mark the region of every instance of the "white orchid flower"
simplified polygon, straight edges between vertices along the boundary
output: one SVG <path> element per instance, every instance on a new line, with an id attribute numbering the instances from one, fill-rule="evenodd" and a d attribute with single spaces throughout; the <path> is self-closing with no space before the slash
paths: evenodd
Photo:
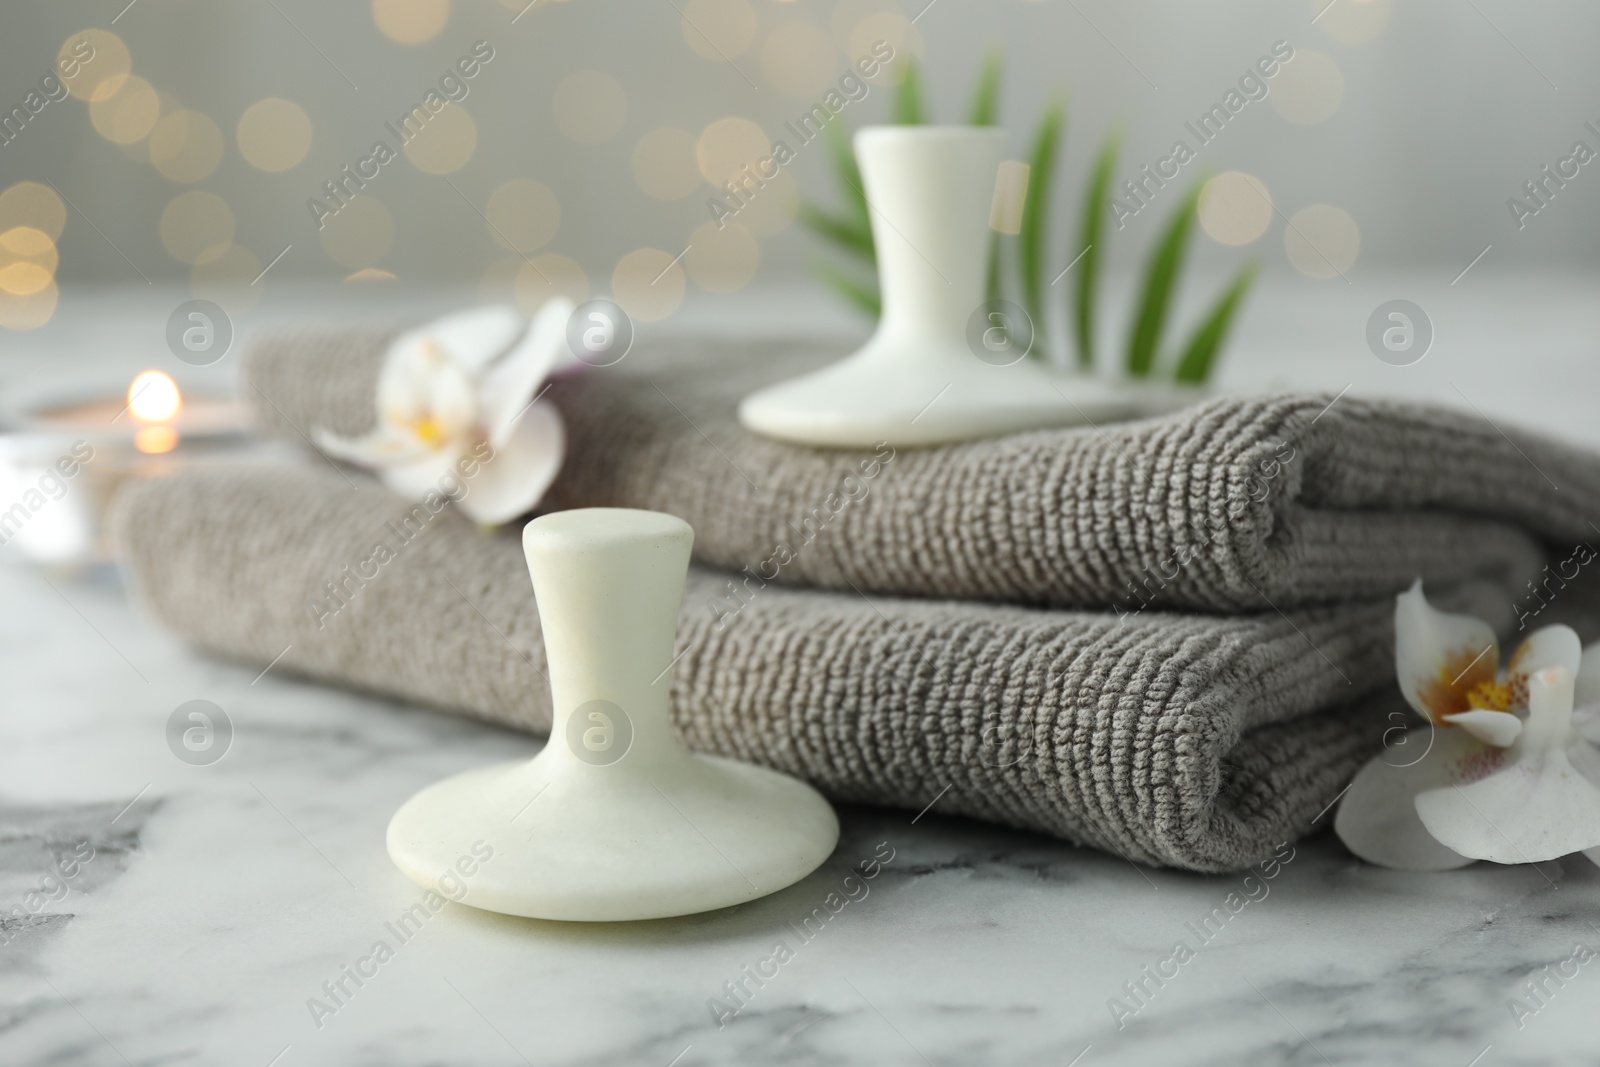
<path id="1" fill-rule="evenodd" d="M 1423 756 L 1408 760 L 1391 749 L 1370 761 L 1350 784 L 1335 821 L 1336 831 L 1350 850 L 1372 863 L 1404 870 L 1445 870 L 1482 859 L 1505 863 L 1536 862 L 1595 848 L 1590 858 L 1600 861 L 1600 752 L 1583 734 L 1600 716 L 1600 645 L 1583 651 L 1577 634 L 1564 624 L 1542 628 L 1525 639 L 1502 670 L 1499 646 L 1491 627 L 1480 619 L 1436 611 L 1426 601 L 1419 581 L 1397 599 L 1395 616 L 1397 676 L 1407 703 L 1426 720 L 1428 735 Z M 1575 696 L 1584 706 L 1575 717 Z"/>
<path id="2" fill-rule="evenodd" d="M 1521 736 L 1508 748 L 1504 765 L 1477 780 L 1419 793 L 1414 803 L 1421 821 L 1438 841 L 1462 855 L 1504 863 L 1540 862 L 1600 846 L 1600 753 L 1573 730 L 1574 673 L 1564 666 L 1551 666 L 1530 676 L 1527 717 Z"/>
<path id="3" fill-rule="evenodd" d="M 385 485 L 419 501 L 432 491 L 450 495 L 469 518 L 486 525 L 503 524 L 533 508 L 553 481 L 564 457 L 565 433 L 555 406 L 539 398 L 546 379 L 562 360 L 572 303 L 558 298 L 543 305 L 530 323 L 511 308 L 493 307 L 448 315 L 399 336 L 390 347 L 377 384 L 377 428 L 353 440 L 318 430 L 317 445 L 332 456 L 376 471 Z M 454 494 L 443 487 L 460 483 Z"/>

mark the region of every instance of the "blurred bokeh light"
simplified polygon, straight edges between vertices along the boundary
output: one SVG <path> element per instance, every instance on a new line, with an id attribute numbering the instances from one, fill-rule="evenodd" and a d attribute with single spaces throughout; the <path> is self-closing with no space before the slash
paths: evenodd
<path id="1" fill-rule="evenodd" d="M 1285 250 L 1292 265 L 1306 276 L 1319 279 L 1341 277 L 1355 265 L 1360 249 L 1360 230 L 1351 215 L 1339 207 L 1318 202 L 1301 209 L 1291 217 L 1285 231 Z"/>
<path id="2" fill-rule="evenodd" d="M 1232 246 L 1246 245 L 1260 238 L 1266 231 L 1274 215 L 1272 198 L 1264 183 L 1256 176 L 1240 171 L 1226 171 L 1208 180 L 1202 189 L 1198 204 L 1198 216 L 1202 227 L 1209 236 L 1220 243 Z"/>
<path id="3" fill-rule="evenodd" d="M 270 97 L 252 104 L 241 116 L 236 131 L 240 153 L 251 165 L 261 170 L 274 173 L 287 170 L 299 164 L 306 156 L 311 146 L 313 134 L 311 120 L 298 104 L 282 98 Z"/>

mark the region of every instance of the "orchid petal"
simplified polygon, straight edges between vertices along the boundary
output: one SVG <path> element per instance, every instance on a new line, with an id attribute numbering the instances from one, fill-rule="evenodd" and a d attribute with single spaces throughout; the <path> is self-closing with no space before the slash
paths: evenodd
<path id="1" fill-rule="evenodd" d="M 1600 744 L 1600 703 L 1574 707 L 1573 718 L 1573 727 L 1576 734 L 1587 742 Z M 1581 675 L 1579 680 L 1581 685 Z"/>
<path id="2" fill-rule="evenodd" d="M 1573 683 L 1572 675 L 1560 667 L 1543 670 L 1529 679 L 1529 719 L 1507 765 L 1469 784 L 1455 784 L 1421 793 L 1414 799 L 1418 815 L 1433 837 L 1461 854 L 1502 863 L 1538 862 L 1600 846 L 1600 787 L 1578 772 L 1565 747 L 1569 737 Z"/>
<path id="3" fill-rule="evenodd" d="M 1513 652 L 1507 665 L 1508 680 L 1515 690 L 1517 680 L 1551 667 L 1561 667 L 1573 678 L 1579 675 L 1582 658 L 1581 640 L 1570 626 L 1558 624 L 1541 628 L 1528 636 Z"/>
<path id="4" fill-rule="evenodd" d="M 432 450 L 414 437 L 387 426 L 382 427 L 358 438 L 347 438 L 318 427 L 312 432 L 316 446 L 327 456 L 368 468 L 416 459 Z"/>
<path id="5" fill-rule="evenodd" d="M 389 488 L 411 500 L 420 501 L 433 491 L 448 496 L 454 484 L 450 479 L 457 476 L 457 462 L 465 455 L 467 444 L 466 439 L 458 439 L 441 448 L 429 452 L 409 461 L 386 465 L 379 473 L 379 477 Z"/>
<path id="6" fill-rule="evenodd" d="M 1373 758 L 1356 776 L 1341 801 L 1334 823 L 1336 834 L 1355 855 L 1370 863 L 1394 869 L 1429 871 L 1454 869 L 1474 862 L 1441 844 L 1429 833 L 1417 814 L 1413 799 L 1420 792 L 1440 786 L 1452 778 L 1451 766 L 1466 752 L 1480 748 L 1472 738 L 1459 731 L 1437 729 L 1425 726 L 1430 736 L 1424 756 L 1411 762 L 1391 761 L 1392 751 Z"/>
<path id="7" fill-rule="evenodd" d="M 1517 762 L 1472 784 L 1451 786 L 1418 794 L 1415 801 L 1416 811 L 1429 832 L 1442 843 L 1462 854 L 1501 863 L 1538 862 L 1600 846 L 1600 789 L 1574 771 L 1564 749 L 1553 749 L 1539 756 Z"/>
<path id="8" fill-rule="evenodd" d="M 1522 720 L 1514 714 L 1501 711 L 1476 710 L 1445 716 L 1445 722 L 1461 728 L 1482 742 L 1501 748 L 1506 748 L 1513 744 L 1522 732 L 1523 727 Z"/>
<path id="9" fill-rule="evenodd" d="M 490 306 L 447 314 L 408 332 L 403 339 L 425 338 L 437 344 L 459 368 L 475 377 L 485 367 L 508 350 L 524 333 L 527 321 L 515 309 L 508 306 Z"/>
<path id="10" fill-rule="evenodd" d="M 1577 707 L 1600 706 L 1600 642 L 1584 648 L 1581 653 L 1575 684 L 1574 702 Z"/>
<path id="11" fill-rule="evenodd" d="M 1582 649 L 1579 668 L 1575 679 L 1573 725 L 1575 732 L 1587 741 L 1600 743 L 1600 642 Z"/>
<path id="12" fill-rule="evenodd" d="M 510 436 L 476 475 L 468 479 L 468 492 L 457 504 L 467 516 L 482 524 L 500 525 L 526 513 L 535 507 L 559 471 L 565 452 L 565 431 L 559 415 L 553 405 L 543 401 L 534 403 L 516 423 Z"/>
<path id="13" fill-rule="evenodd" d="M 484 375 L 479 392 L 480 404 L 491 445 L 499 450 L 511 436 L 519 416 L 535 398 L 541 385 L 554 369 L 566 347 L 566 328 L 574 306 L 568 299 L 558 297 L 547 301 L 536 315 L 520 341 Z"/>
<path id="14" fill-rule="evenodd" d="M 1469 710 L 1466 694 L 1478 683 L 1495 679 L 1498 666 L 1498 643 L 1489 624 L 1473 617 L 1436 611 L 1425 599 L 1420 579 L 1405 593 L 1396 598 L 1395 622 L 1397 675 L 1401 690 L 1411 707 L 1433 723 L 1443 722 L 1446 716 Z"/>
<path id="15" fill-rule="evenodd" d="M 1593 744 L 1581 739 L 1575 739 L 1566 747 L 1569 761 L 1578 773 L 1600 787 L 1600 749 Z"/>
<path id="16" fill-rule="evenodd" d="M 417 434 L 422 427 L 427 427 L 434 447 L 444 440 L 462 436 L 478 418 L 476 393 L 466 371 L 458 365 L 433 341 L 423 338 L 411 341 L 399 340 L 391 347 L 377 384 L 377 410 L 380 424 L 405 433 Z"/>
<path id="17" fill-rule="evenodd" d="M 1575 686 L 1574 674 L 1561 667 L 1550 667 L 1528 677 L 1528 717 L 1521 746 L 1522 751 L 1532 753 L 1551 748 L 1564 748 L 1570 740 Z"/>
<path id="18" fill-rule="evenodd" d="M 1600 786 L 1600 748 L 1584 740 L 1579 740 L 1569 746 L 1567 753 L 1570 761 L 1576 771 L 1590 782 Z M 1596 864 L 1600 866 L 1600 847 L 1583 850 L 1584 856 Z"/>

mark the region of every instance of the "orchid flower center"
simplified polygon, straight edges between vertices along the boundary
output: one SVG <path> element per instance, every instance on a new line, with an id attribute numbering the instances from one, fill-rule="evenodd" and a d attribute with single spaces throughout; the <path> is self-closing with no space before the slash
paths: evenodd
<path id="1" fill-rule="evenodd" d="M 424 339 L 395 362 L 379 385 L 379 404 L 382 419 L 395 431 L 429 450 L 443 449 L 470 431 L 477 417 L 477 401 L 474 384 L 466 372 L 432 339 Z"/>
<path id="2" fill-rule="evenodd" d="M 1505 681 L 1487 679 L 1478 682 L 1466 692 L 1466 701 L 1470 710 L 1510 711 L 1513 705 L 1513 690 Z"/>
<path id="3" fill-rule="evenodd" d="M 437 448 L 446 441 L 447 435 L 441 421 L 430 413 L 412 423 L 410 428 L 414 435 L 431 447 Z"/>

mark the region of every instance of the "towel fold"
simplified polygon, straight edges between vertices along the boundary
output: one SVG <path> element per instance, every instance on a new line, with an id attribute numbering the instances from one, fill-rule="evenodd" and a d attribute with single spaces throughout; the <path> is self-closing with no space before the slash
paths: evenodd
<path id="1" fill-rule="evenodd" d="M 551 507 L 628 506 L 671 512 L 695 526 L 697 560 L 771 581 L 869 592 L 1096 608 L 1120 615 L 1150 610 L 1257 611 L 1387 597 L 1421 576 L 1433 585 L 1486 577 L 1520 590 L 1545 560 L 1597 535 L 1591 520 L 1600 515 L 1600 459 L 1587 452 L 1494 423 L 1477 414 L 1412 403 L 1301 395 L 1214 399 L 1168 417 L 1096 427 L 1042 431 L 935 448 L 861 453 L 800 448 L 752 436 L 738 425 L 734 410 L 742 394 L 840 355 L 797 340 L 762 343 L 697 340 L 636 352 L 616 366 L 557 379 L 548 392 L 567 425 L 569 455 L 546 501 Z M 374 385 L 390 333 L 301 331 L 262 338 L 249 354 L 246 389 L 266 430 L 309 442 L 316 427 L 354 436 L 374 425 Z"/>
<path id="2" fill-rule="evenodd" d="M 676 513 L 696 528 L 695 557 L 681 611 L 671 699 L 676 730 L 690 747 L 775 767 L 809 780 L 835 799 L 973 815 L 1115 851 L 1132 860 L 1204 871 L 1242 869 L 1317 824 L 1362 761 L 1410 723 L 1393 678 L 1392 595 L 1421 575 L 1436 603 L 1489 618 L 1503 633 L 1568 617 L 1592 640 L 1598 596 L 1565 585 L 1553 610 L 1529 589 L 1551 551 L 1591 537 L 1600 508 L 1600 461 L 1587 453 L 1463 413 L 1416 404 L 1301 395 L 1215 399 L 1169 417 L 921 449 L 850 452 L 798 448 L 746 434 L 733 414 L 742 394 L 840 355 L 797 340 L 764 344 L 694 341 L 637 351 L 617 366 L 556 378 L 548 392 L 567 425 L 567 459 L 545 505 L 639 507 Z M 551 717 L 537 613 L 514 529 L 486 535 L 446 507 L 436 514 L 358 477 L 307 471 L 208 469 L 136 486 L 123 495 L 114 527 L 134 588 L 161 621 L 205 648 L 284 670 L 546 733 Z M 352 437 L 373 428 L 375 384 L 392 331 L 288 332 L 259 339 L 247 358 L 245 390 L 265 431 L 311 443 L 320 429 Z"/>
<path id="3" fill-rule="evenodd" d="M 815 784 L 835 799 L 968 814 L 1116 851 L 1132 860 L 1212 872 L 1242 868 L 1307 830 L 1405 714 L 1393 682 L 1391 600 L 1231 616 L 1147 612 L 1133 616 L 755 585 L 699 566 L 691 570 L 680 619 L 671 694 L 675 727 L 690 747 L 779 768 Z M 228 656 L 308 676 L 544 733 L 552 720 L 537 611 L 515 530 L 486 534 L 445 506 L 435 514 L 359 477 L 348 482 L 328 470 L 204 468 L 131 486 L 119 500 L 113 530 L 134 589 L 157 619 L 195 643 Z M 1485 586 L 1465 608 L 1507 621 L 1508 591 Z"/>

